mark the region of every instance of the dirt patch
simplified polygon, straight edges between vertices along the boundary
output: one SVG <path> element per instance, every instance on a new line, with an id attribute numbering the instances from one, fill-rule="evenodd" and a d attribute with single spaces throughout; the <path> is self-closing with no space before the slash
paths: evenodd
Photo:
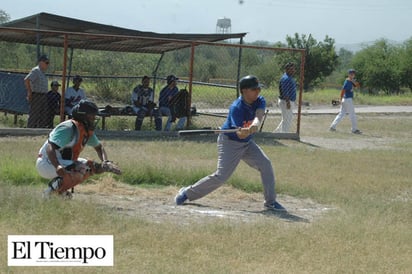
<path id="1" fill-rule="evenodd" d="M 245 193 L 226 185 L 205 197 L 196 201 L 188 203 L 182 206 L 175 206 L 174 197 L 179 189 L 175 187 L 170 187 L 150 189 L 133 186 L 116 182 L 111 177 L 105 177 L 98 183 L 91 183 L 76 187 L 74 198 L 93 202 L 118 214 L 123 214 L 127 216 L 143 218 L 148 221 L 158 223 L 169 222 L 183 224 L 203 223 L 223 219 L 228 221 L 250 223 L 274 219 L 288 222 L 311 223 L 333 208 L 329 206 L 319 204 L 309 199 L 300 199 L 285 195 L 279 195 L 277 200 L 287 208 L 288 213 L 275 213 L 263 209 L 262 193 Z"/>

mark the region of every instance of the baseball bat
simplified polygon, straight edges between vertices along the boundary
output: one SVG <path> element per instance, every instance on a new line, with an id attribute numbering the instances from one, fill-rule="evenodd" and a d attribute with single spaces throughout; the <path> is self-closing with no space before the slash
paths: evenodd
<path id="1" fill-rule="evenodd" d="M 260 127 L 259 132 L 262 132 L 265 121 L 267 117 L 267 115 L 269 111 L 269 109 L 266 109 L 265 114 L 264 114 L 262 122 Z"/>
<path id="2" fill-rule="evenodd" d="M 206 129 L 188 130 L 182 130 L 178 131 L 178 135 L 181 136 L 195 135 L 208 134 L 212 134 L 229 133 L 233 133 L 239 131 L 239 128 L 235 128 L 237 129 Z"/>

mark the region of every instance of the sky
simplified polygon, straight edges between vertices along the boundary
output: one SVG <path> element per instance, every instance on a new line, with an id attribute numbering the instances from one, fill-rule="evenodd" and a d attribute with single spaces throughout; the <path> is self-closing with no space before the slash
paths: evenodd
<path id="1" fill-rule="evenodd" d="M 383 38 L 391 41 L 402 42 L 412 37 L 412 0 L 207 0 L 119 0 L 115 1 L 103 0 L 3 0 L 0 9 L 6 12 L 14 20 L 44 12 L 104 24 L 144 31 L 148 31 L 160 33 L 215 33 L 217 29 L 217 20 L 223 18 L 229 18 L 231 22 L 230 32 L 235 33 L 247 33 L 244 42 L 267 41 L 272 44 L 279 41 L 285 43 L 287 35 L 292 36 L 296 33 L 310 35 L 318 41 L 322 41 L 327 36 L 333 38 L 336 44 L 355 44 L 372 42 Z"/>

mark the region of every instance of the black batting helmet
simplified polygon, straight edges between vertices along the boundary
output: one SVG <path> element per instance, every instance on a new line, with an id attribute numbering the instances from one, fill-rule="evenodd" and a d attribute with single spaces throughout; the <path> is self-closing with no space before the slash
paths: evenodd
<path id="1" fill-rule="evenodd" d="M 247 75 L 240 79 L 239 84 L 239 88 L 240 90 L 250 88 L 254 89 L 255 88 L 261 88 L 261 86 L 257 77 L 252 75 Z"/>

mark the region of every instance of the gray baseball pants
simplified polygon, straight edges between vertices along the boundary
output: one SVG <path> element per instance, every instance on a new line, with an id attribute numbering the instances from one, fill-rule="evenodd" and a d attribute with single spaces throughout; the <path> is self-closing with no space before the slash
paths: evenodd
<path id="1" fill-rule="evenodd" d="M 276 201 L 275 184 L 275 177 L 273 168 L 270 160 L 259 146 L 252 140 L 248 142 L 241 142 L 230 140 L 225 134 L 219 134 L 217 141 L 218 151 L 218 157 L 217 170 L 212 174 L 201 179 L 191 186 L 186 189 L 186 194 L 189 200 L 196 200 L 210 193 L 218 188 L 226 182 L 235 170 L 241 159 L 247 164 L 260 172 L 262 184 L 263 184 L 265 204 L 270 204 Z"/>

